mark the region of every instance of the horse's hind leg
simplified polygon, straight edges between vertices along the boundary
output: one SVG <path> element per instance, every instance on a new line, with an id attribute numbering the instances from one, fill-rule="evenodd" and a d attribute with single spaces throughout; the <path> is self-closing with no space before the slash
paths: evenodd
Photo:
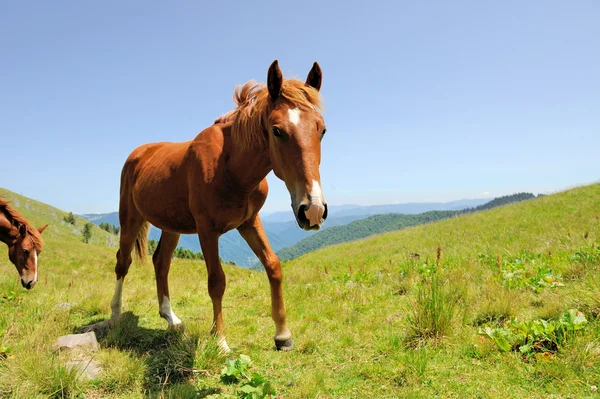
<path id="1" fill-rule="evenodd" d="M 173 252 L 176 248 L 179 240 L 180 235 L 178 234 L 163 231 L 158 245 L 153 255 L 153 262 L 155 271 L 157 288 L 157 293 L 159 305 L 159 315 L 166 320 L 170 328 L 176 328 L 181 325 L 181 321 L 174 313 L 171 309 L 168 282 L 168 276 Z"/>
<path id="2" fill-rule="evenodd" d="M 120 246 L 116 256 L 117 260 L 115 268 L 116 280 L 115 292 L 111 302 L 111 321 L 115 321 L 120 317 L 122 308 L 122 294 L 124 278 L 127 274 L 132 261 L 132 251 L 139 235 L 144 241 L 148 236 L 142 238 L 141 235 L 147 234 L 148 224 L 137 210 L 131 198 L 123 198 L 122 195 L 119 211 L 119 215 L 121 227 L 120 234 Z"/>

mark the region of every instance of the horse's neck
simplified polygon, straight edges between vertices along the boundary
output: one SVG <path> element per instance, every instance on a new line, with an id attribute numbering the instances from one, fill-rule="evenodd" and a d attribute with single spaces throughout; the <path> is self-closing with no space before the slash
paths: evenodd
<path id="1" fill-rule="evenodd" d="M 11 222 L 6 216 L 3 209 L 0 207 L 0 240 L 10 246 L 11 246 L 14 240 L 14 230 L 15 228 Z"/>
<path id="2" fill-rule="evenodd" d="M 254 149 L 244 151 L 234 147 L 229 155 L 228 169 L 235 177 L 238 184 L 246 191 L 250 192 L 254 190 L 272 169 L 270 158 L 268 152 L 268 148 L 262 150 Z"/>

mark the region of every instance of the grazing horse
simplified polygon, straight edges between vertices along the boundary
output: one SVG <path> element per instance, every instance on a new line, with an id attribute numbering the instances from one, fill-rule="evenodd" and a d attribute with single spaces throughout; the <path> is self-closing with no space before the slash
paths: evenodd
<path id="1" fill-rule="evenodd" d="M 181 143 L 157 143 L 142 145 L 133 151 L 122 168 L 119 213 L 121 229 L 120 242 L 115 270 L 117 282 L 111 305 L 112 315 L 109 323 L 115 322 L 121 314 L 123 282 L 131 263 L 133 248 L 142 261 L 147 252 L 147 236 L 150 223 L 162 230 L 161 238 L 153 256 L 160 316 L 172 327 L 182 324 L 171 308 L 168 283 L 168 276 L 172 255 L 177 246 L 180 234 L 198 234 L 208 273 L 208 290 L 213 306 L 213 331 L 223 351 L 229 351 L 223 328 L 222 303 L 226 282 L 218 251 L 218 238 L 227 231 L 237 229 L 264 266 L 270 283 L 272 314 L 276 330 L 274 338 L 277 349 L 289 351 L 292 347 L 292 335 L 286 324 L 286 314 L 282 293 L 282 273 L 279 260 L 270 246 L 259 215 L 268 193 L 267 174 L 273 170 L 276 176 L 284 181 L 291 196 L 292 208 L 299 226 L 305 230 L 318 229 L 327 217 L 327 208 L 320 181 L 321 142 L 326 130 L 320 110 L 322 106 L 320 95 L 322 76 L 321 67 L 315 62 L 305 82 L 284 79 L 276 59 L 269 68 L 266 87 L 251 81 L 236 89 L 233 99 L 238 107 L 224 115 L 190 141 Z"/>
<path id="2" fill-rule="evenodd" d="M 15 266 L 21 278 L 21 282 L 22 286 L 29 290 L 34 287 L 37 281 L 38 271 L 38 257 L 42 251 L 43 247 L 43 241 L 41 234 L 48 225 L 36 229 L 15 209 L 10 206 L 8 202 L 0 198 L 0 241 L 4 242 L 9 247 L 9 259 Z"/>

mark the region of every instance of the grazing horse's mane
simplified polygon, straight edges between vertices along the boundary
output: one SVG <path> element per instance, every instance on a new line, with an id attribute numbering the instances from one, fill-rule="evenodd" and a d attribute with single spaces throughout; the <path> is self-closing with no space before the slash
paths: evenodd
<path id="1" fill-rule="evenodd" d="M 267 143 L 265 132 L 268 117 L 273 108 L 273 104 L 269 100 L 268 88 L 263 84 L 250 81 L 236 88 L 233 98 L 237 107 L 217 119 L 214 123 L 223 123 L 232 122 L 232 136 L 238 146 L 245 149 L 265 147 Z M 282 84 L 281 96 L 298 108 L 322 110 L 323 106 L 319 91 L 298 80 L 284 80 Z"/>
<path id="2" fill-rule="evenodd" d="M 38 253 L 42 251 L 43 247 L 43 240 L 38 230 L 30 225 L 30 223 L 15 209 L 10 206 L 10 202 L 1 198 L 0 199 L 0 212 L 4 212 L 9 218 L 9 222 L 10 222 L 18 227 L 21 225 L 25 225 L 28 232 L 31 238 Z"/>

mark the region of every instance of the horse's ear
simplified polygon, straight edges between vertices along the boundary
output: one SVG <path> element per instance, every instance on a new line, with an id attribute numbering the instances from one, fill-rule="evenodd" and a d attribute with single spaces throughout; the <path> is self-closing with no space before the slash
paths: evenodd
<path id="1" fill-rule="evenodd" d="M 270 96 L 273 101 L 277 99 L 281 94 L 283 78 L 281 71 L 278 65 L 278 60 L 275 60 L 270 66 L 268 72 L 268 76 L 267 83 L 268 91 Z"/>
<path id="2" fill-rule="evenodd" d="M 19 234 L 23 237 L 25 236 L 27 232 L 27 228 L 25 224 L 21 224 L 19 227 Z"/>
<path id="3" fill-rule="evenodd" d="M 307 83 L 305 84 L 314 88 L 318 91 L 320 90 L 322 81 L 322 71 L 318 63 L 314 62 L 313 66 L 309 73 L 305 83 Z"/>
<path id="4" fill-rule="evenodd" d="M 40 227 L 37 229 L 40 234 L 48 227 L 48 224 L 47 224 L 44 226 Z"/>

